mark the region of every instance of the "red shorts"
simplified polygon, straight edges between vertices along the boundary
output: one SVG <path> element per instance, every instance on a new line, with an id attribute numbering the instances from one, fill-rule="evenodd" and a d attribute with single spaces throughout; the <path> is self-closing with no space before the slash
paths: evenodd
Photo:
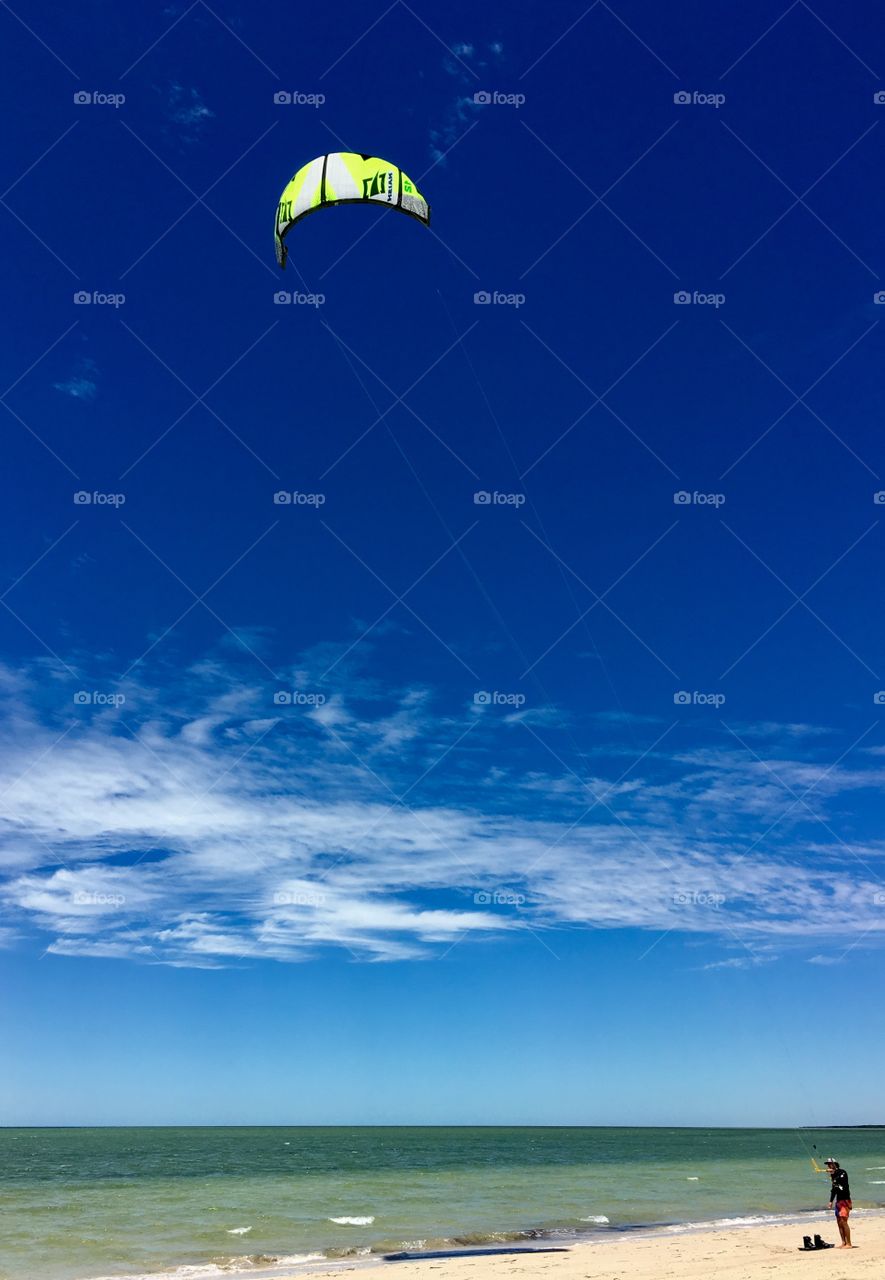
<path id="1" fill-rule="evenodd" d="M 852 1202 L 849 1200 L 840 1200 L 835 1203 L 835 1217 L 847 1220 L 852 1207 Z"/>

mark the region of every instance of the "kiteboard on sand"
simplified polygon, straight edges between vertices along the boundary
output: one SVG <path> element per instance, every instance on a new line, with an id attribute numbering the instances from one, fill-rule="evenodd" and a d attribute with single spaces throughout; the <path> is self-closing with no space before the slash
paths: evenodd
<path id="1" fill-rule="evenodd" d="M 512 1247 L 472 1248 L 432 1251 L 405 1251 L 383 1255 L 384 1261 L 406 1261 L 426 1259 L 436 1259 L 513 1254 L 526 1254 L 558 1252 L 567 1252 L 569 1248 L 562 1246 L 553 1246 L 536 1248 L 529 1246 L 516 1246 Z"/>

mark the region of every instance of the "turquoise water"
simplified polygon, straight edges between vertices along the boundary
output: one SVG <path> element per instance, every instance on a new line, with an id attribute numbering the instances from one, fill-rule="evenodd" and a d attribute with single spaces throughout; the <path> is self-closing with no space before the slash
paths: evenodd
<path id="1" fill-rule="evenodd" d="M 855 1206 L 885 1206 L 885 1129 L 828 1130 L 812 1136 L 795 1130 L 460 1128 L 123 1128 L 119 1129 L 0 1129 L 0 1274 L 7 1280 L 90 1280 L 98 1276 L 175 1275 L 177 1280 L 241 1271 L 257 1274 L 317 1257 L 355 1257 L 402 1247 L 439 1247 L 441 1242 L 484 1242 L 534 1232 L 568 1240 L 593 1232 L 724 1219 L 755 1219 L 816 1209 L 827 1202 L 829 1180 L 812 1172 L 807 1151 L 814 1140 L 823 1156 L 834 1154 L 849 1171 Z"/>

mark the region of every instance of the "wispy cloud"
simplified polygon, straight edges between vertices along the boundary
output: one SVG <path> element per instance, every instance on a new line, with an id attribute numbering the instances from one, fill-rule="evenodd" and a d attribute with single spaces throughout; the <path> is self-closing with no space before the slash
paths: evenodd
<path id="1" fill-rule="evenodd" d="M 438 123 L 429 130 L 430 153 L 434 163 L 444 164 L 447 152 L 476 118 L 476 114 L 481 108 L 475 99 L 476 92 L 483 87 L 469 69 L 471 68 L 478 74 L 500 65 L 504 55 L 503 43 L 497 41 L 487 46 L 479 47 L 474 41 L 460 41 L 452 47 L 452 56 L 445 56 L 442 62 L 442 70 L 456 83 L 457 91 L 454 97 L 447 100 L 441 112 Z"/>
<path id="2" fill-rule="evenodd" d="M 57 390 L 76 399 L 85 400 L 90 400 L 94 399 L 98 389 L 96 380 L 97 368 L 94 362 L 88 358 L 80 361 L 72 376 L 63 381 L 56 382 L 52 385 Z"/>
<path id="3" fill-rule="evenodd" d="M 762 761 L 729 745 L 648 754 L 633 771 L 618 749 L 589 774 L 580 762 L 546 752 L 543 738 L 554 730 L 545 717 L 532 728 L 461 704 L 444 708 L 432 688 L 390 687 L 341 662 L 334 690 L 317 680 L 329 656 L 324 648 L 294 663 L 280 692 L 245 679 L 223 650 L 182 671 L 157 671 L 153 682 L 87 680 L 79 690 L 48 661 L 27 670 L 0 670 L 0 691 L 7 713 L 0 739 L 0 861 L 10 927 L 27 936 L 42 933 L 51 952 L 210 967 L 244 964 L 260 958 L 300 962 L 331 946 L 368 961 L 429 958 L 464 937 L 489 941 L 583 927 L 669 931 L 742 949 L 705 967 L 743 967 L 836 935 L 874 945 L 885 939 L 882 844 L 841 841 L 827 807 L 863 787 L 881 793 L 885 771 L 866 756 L 863 767 L 788 754 L 781 748 Z M 813 812 L 793 802 L 808 789 Z"/>
<path id="4" fill-rule="evenodd" d="M 773 955 L 759 955 L 749 952 L 749 953 L 707 963 L 700 967 L 705 971 L 725 969 L 742 970 L 755 968 L 763 964 L 772 963 L 778 958 Z"/>
<path id="5" fill-rule="evenodd" d="M 433 162 L 444 164 L 447 152 L 469 126 L 479 108 L 471 96 L 459 95 L 445 107 L 439 125 L 430 129 L 429 134 L 430 153 Z"/>
<path id="6" fill-rule="evenodd" d="M 181 135 L 187 140 L 194 140 L 201 135 L 208 122 L 214 118 L 214 112 L 206 105 L 197 89 L 174 82 L 168 87 L 165 97 L 165 108 L 168 118 L 176 125 L 180 127 Z"/>
<path id="7" fill-rule="evenodd" d="M 784 723 L 768 721 L 760 721 L 749 724 L 738 726 L 737 730 L 741 736 L 757 738 L 766 738 L 782 740 L 789 738 L 806 738 L 829 735 L 832 731 L 825 727 L 803 723 Z"/>

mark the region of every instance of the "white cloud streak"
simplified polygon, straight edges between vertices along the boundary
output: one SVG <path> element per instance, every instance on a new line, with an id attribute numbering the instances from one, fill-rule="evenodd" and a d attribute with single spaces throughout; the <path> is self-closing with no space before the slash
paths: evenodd
<path id="1" fill-rule="evenodd" d="M 204 967 L 308 960 L 331 946 L 368 961 L 431 958 L 463 937 L 486 943 L 577 928 L 676 931 L 744 952 L 708 966 L 769 961 L 773 948 L 813 947 L 834 935 L 875 945 L 885 937 L 885 887 L 880 843 L 844 844 L 832 827 L 826 806 L 861 789 L 881 792 L 885 775 L 877 760 L 862 752 L 863 768 L 783 754 L 759 759 L 722 730 L 722 746 L 645 757 L 641 772 L 626 777 L 619 746 L 609 779 L 597 754 L 595 775 L 543 770 L 550 761 L 524 727 L 466 705 L 442 717 L 429 689 L 385 690 L 355 675 L 323 704 L 274 707 L 272 691 L 238 682 L 234 669 L 217 660 L 196 665 L 161 689 L 128 683 L 123 705 L 75 707 L 57 671 L 0 672 L 7 716 L 0 742 L 0 859 L 11 944 L 35 934 L 50 952 Z M 533 748 L 531 768 L 519 750 L 523 735 Z M 292 673 L 293 682 L 308 680 L 309 663 Z M 766 726 L 766 747 L 776 744 L 774 727 Z"/>

